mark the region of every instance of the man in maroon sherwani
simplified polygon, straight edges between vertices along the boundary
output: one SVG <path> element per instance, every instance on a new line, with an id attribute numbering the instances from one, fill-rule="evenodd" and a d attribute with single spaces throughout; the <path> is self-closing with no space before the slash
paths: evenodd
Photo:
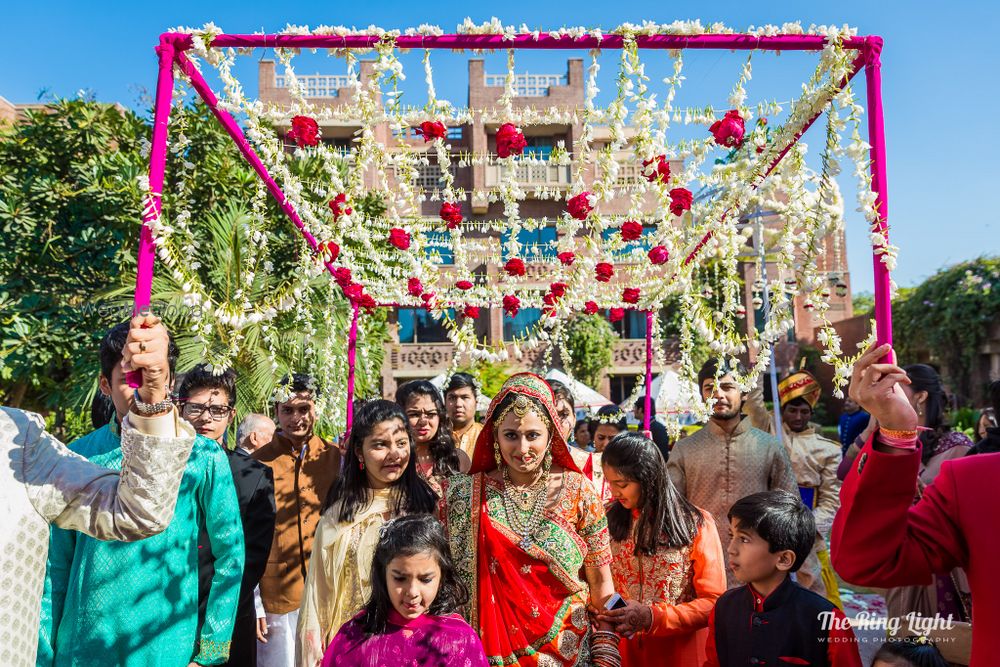
<path id="1" fill-rule="evenodd" d="M 882 587 L 929 584 L 933 573 L 946 573 L 960 565 L 968 574 L 973 600 L 973 633 L 971 667 L 996 666 L 1000 650 L 1000 583 L 995 559 L 1000 550 L 1000 452 L 946 461 L 934 482 L 924 490 L 920 502 L 913 504 L 920 461 L 920 445 L 916 438 L 917 416 L 907 399 L 908 381 L 905 371 L 892 364 L 878 362 L 892 350 L 887 344 L 867 351 L 854 366 L 850 391 L 851 397 L 878 420 L 880 427 L 859 454 L 841 489 L 841 505 L 832 530 L 832 559 L 835 570 L 846 580 L 859 585 Z"/>

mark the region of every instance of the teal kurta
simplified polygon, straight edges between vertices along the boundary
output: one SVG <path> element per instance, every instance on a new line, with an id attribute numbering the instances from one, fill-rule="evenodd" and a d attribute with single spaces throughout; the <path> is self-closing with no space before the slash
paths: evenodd
<path id="1" fill-rule="evenodd" d="M 106 542 L 53 527 L 42 607 L 37 665 L 88 667 L 186 667 L 192 660 L 204 665 L 219 664 L 227 659 L 244 563 L 244 546 L 237 498 L 228 460 L 217 443 L 197 435 L 180 487 L 174 518 L 164 532 L 136 543 Z M 70 449 L 103 466 L 119 471 L 123 459 L 117 427 L 112 423 L 70 444 Z M 198 633 L 198 525 L 205 524 L 216 560 L 204 625 Z"/>

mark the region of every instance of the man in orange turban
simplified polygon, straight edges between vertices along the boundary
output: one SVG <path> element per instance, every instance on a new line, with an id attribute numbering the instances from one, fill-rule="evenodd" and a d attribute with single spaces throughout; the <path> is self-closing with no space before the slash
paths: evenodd
<path id="1" fill-rule="evenodd" d="M 837 581 L 831 566 L 827 544 L 834 517 L 840 505 L 839 494 L 841 484 L 836 474 L 841 454 L 839 445 L 819 434 L 817 428 L 811 421 L 814 409 L 820 398 L 822 389 L 817 379 L 808 371 L 800 370 L 787 375 L 778 385 L 778 399 L 781 407 L 782 441 L 788 452 L 802 499 L 814 511 L 817 533 L 814 549 L 797 574 L 798 583 L 826 597 L 840 608 L 841 603 Z M 764 404 L 762 391 L 759 385 L 746 402 L 752 425 L 776 435 L 772 414 Z"/>

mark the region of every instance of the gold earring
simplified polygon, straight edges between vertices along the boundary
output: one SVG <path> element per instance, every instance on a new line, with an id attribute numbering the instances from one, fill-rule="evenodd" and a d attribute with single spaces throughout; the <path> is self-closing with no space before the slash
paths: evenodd
<path id="1" fill-rule="evenodd" d="M 495 440 L 493 444 L 494 452 L 494 456 L 497 468 L 501 468 L 502 459 L 498 443 Z"/>
<path id="2" fill-rule="evenodd" d="M 543 462 L 543 468 L 545 473 L 548 473 L 551 469 L 553 457 L 552 456 L 551 446 L 546 452 Z"/>

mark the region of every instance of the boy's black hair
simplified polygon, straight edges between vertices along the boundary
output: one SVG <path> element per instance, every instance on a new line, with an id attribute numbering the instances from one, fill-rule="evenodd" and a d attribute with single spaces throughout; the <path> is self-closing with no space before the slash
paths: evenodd
<path id="1" fill-rule="evenodd" d="M 364 439 L 369 436 L 377 424 L 388 421 L 399 421 L 406 430 L 410 443 L 410 457 L 403 474 L 393 484 L 393 514 L 412 513 L 428 513 L 436 510 L 438 497 L 416 470 L 417 457 L 405 415 L 400 407 L 394 402 L 379 399 L 355 403 L 354 421 L 347 442 L 341 474 L 329 491 L 322 507 L 323 514 L 341 500 L 336 518 L 338 522 L 353 522 L 356 513 L 370 504 L 373 497 L 373 491 L 369 485 L 368 476 L 360 465 L 362 461 L 357 450 L 361 449 Z"/>
<path id="2" fill-rule="evenodd" d="M 449 545 L 440 522 L 429 514 L 403 515 L 388 522 L 382 527 L 379 541 L 372 560 L 370 583 L 371 591 L 365 606 L 362 621 L 365 633 L 369 635 L 385 633 L 389 612 L 393 607 L 386 583 L 386 571 L 390 562 L 397 557 L 428 553 L 434 556 L 441 570 L 441 577 L 437 595 L 427 611 L 431 615 L 438 616 L 457 612 L 469 599 L 468 591 L 458 576 L 453 563 Z"/>
<path id="3" fill-rule="evenodd" d="M 472 375 L 462 372 L 457 372 L 452 375 L 447 386 L 444 391 L 444 395 L 446 398 L 449 392 L 460 389 L 467 388 L 471 389 L 474 397 L 478 397 L 476 382 Z"/>
<path id="4" fill-rule="evenodd" d="M 699 371 L 698 376 L 698 388 L 700 392 L 704 384 L 705 380 L 716 377 L 717 371 L 720 377 L 730 374 L 746 375 L 746 370 L 742 363 L 738 361 L 735 365 L 731 364 L 727 361 L 723 362 L 720 369 L 718 360 L 714 359 L 710 359 L 703 364 Z"/>
<path id="5" fill-rule="evenodd" d="M 645 395 L 640 395 L 634 406 L 641 409 L 645 412 Z M 649 401 L 650 409 L 651 413 L 655 415 L 656 411 L 656 404 L 654 398 L 650 397 Z"/>
<path id="6" fill-rule="evenodd" d="M 596 418 L 589 421 L 588 429 L 592 440 L 596 433 L 597 428 L 602 425 L 610 425 L 616 427 L 619 432 L 628 430 L 628 424 L 626 416 L 617 405 L 608 405 L 600 407 L 596 414 Z"/>
<path id="7" fill-rule="evenodd" d="M 99 391 L 96 391 L 92 400 L 90 416 L 93 428 L 98 429 L 111 422 L 112 419 L 116 418 L 116 411 L 112 399 Z"/>
<path id="8" fill-rule="evenodd" d="M 111 328 L 105 335 L 100 344 L 99 352 L 101 367 L 101 373 L 110 383 L 114 367 L 122 362 L 123 352 L 131 325 L 130 321 L 126 321 Z M 172 337 L 168 332 L 169 341 L 168 350 L 168 363 L 171 379 L 175 378 L 175 369 L 179 351 Z"/>
<path id="9" fill-rule="evenodd" d="M 738 500 L 730 509 L 727 516 L 731 520 L 735 519 L 738 526 L 746 530 L 752 530 L 768 543 L 770 552 L 774 553 L 785 550 L 792 550 L 795 555 L 795 560 L 789 572 L 797 572 L 813 548 L 816 532 L 815 522 L 812 511 L 804 504 L 799 496 L 783 490 L 772 490 L 749 495 Z"/>
<path id="10" fill-rule="evenodd" d="M 229 367 L 222 373 L 218 375 L 209 370 L 207 364 L 199 364 L 185 374 L 177 393 L 178 399 L 182 402 L 186 401 L 193 392 L 203 389 L 219 389 L 226 392 L 229 406 L 233 407 L 236 402 L 236 371 Z"/>
<path id="11" fill-rule="evenodd" d="M 923 638 L 906 638 L 904 639 L 891 639 L 883 644 L 872 659 L 872 665 L 877 661 L 883 661 L 895 667 L 948 667 L 949 663 L 945 660 L 933 642 Z"/>
<path id="12" fill-rule="evenodd" d="M 283 386 L 288 388 L 292 395 L 302 392 L 308 392 L 314 400 L 319 394 L 315 378 L 308 374 L 295 372 L 288 375 L 283 376 L 278 385 Z"/>

